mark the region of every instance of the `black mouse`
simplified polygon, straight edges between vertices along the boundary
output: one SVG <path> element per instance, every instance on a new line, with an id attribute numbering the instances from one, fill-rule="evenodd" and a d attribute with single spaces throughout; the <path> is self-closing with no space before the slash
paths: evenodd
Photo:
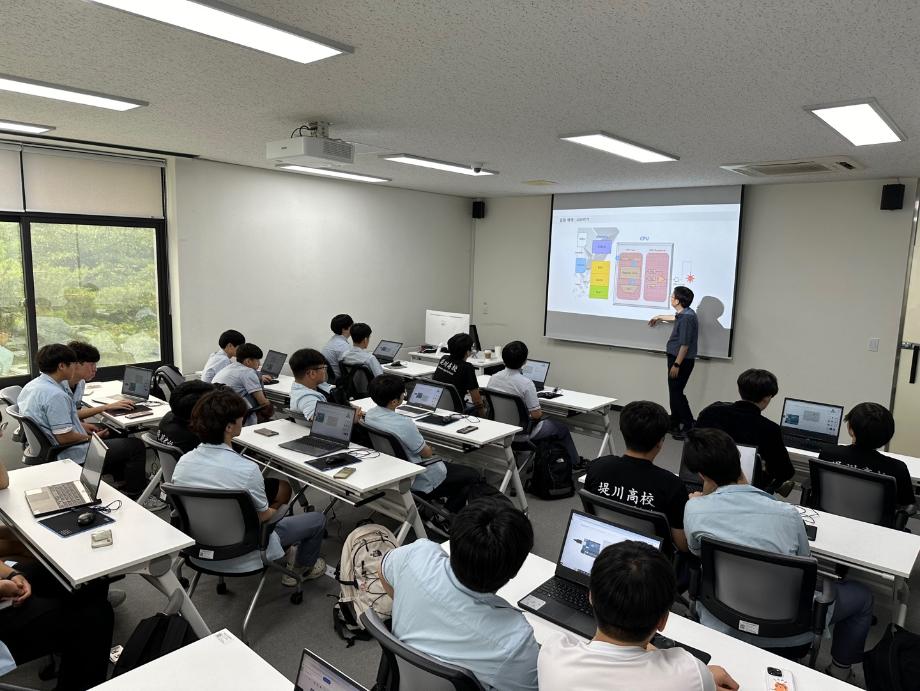
<path id="1" fill-rule="evenodd" d="M 77 526 L 87 526 L 92 524 L 96 521 L 96 516 L 95 512 L 88 512 L 80 513 L 77 518 Z"/>

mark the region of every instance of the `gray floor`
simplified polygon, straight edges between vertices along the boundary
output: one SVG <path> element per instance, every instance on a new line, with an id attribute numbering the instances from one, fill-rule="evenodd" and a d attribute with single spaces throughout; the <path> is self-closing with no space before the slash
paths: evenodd
<path id="1" fill-rule="evenodd" d="M 309 648 L 369 687 L 373 684 L 379 657 L 378 648 L 374 642 L 358 642 L 350 650 L 332 629 L 332 609 L 338 590 L 333 579 L 323 577 L 306 585 L 303 604 L 295 606 L 289 603 L 290 589 L 283 587 L 278 577 L 272 577 L 266 586 L 250 627 L 253 649 L 289 679 L 294 679 L 302 648 Z M 197 607 L 212 630 L 227 628 L 239 635 L 245 611 L 257 583 L 257 577 L 237 579 L 229 582 L 231 593 L 219 596 L 215 591 L 216 579 L 203 575 L 194 599 Z M 569 510 L 577 506 L 577 499 L 546 502 L 529 496 L 531 518 L 535 531 L 534 553 L 554 561 L 557 557 Z M 116 612 L 115 643 L 123 643 L 140 620 L 158 611 L 165 603 L 164 598 L 139 577 L 130 576 L 113 586 L 127 591 L 128 599 Z M 329 537 L 324 544 L 323 556 L 332 566 L 338 562 L 343 539 L 359 519 L 370 516 L 372 512 L 346 507 L 337 510 L 329 525 Z M 880 623 L 873 628 L 869 641 L 870 648 L 878 640 L 891 617 L 887 599 L 879 592 L 876 596 L 876 612 Z M 36 662 L 8 676 L 3 680 L 45 689 L 54 687 L 52 683 L 41 684 L 35 675 Z M 11 470 L 19 467 L 20 449 L 9 440 L 9 432 L 0 442 L 0 460 Z M 680 444 L 668 438 L 663 452 L 656 463 L 675 471 L 679 464 Z M 914 596 L 907 624 L 908 628 L 920 632 L 920 597 Z M 576 440 L 582 454 L 589 457 L 596 455 L 597 441 L 579 436 Z M 818 665 L 826 665 L 829 660 L 829 643 L 824 643 Z M 325 505 L 324 495 L 309 493 L 310 500 L 321 507 Z M 920 532 L 920 522 L 912 521 L 911 529 Z M 624 447 L 618 433 L 615 442 L 620 451 Z M 916 592 L 917 580 L 916 574 L 911 583 Z M 857 669 L 858 681 L 862 682 L 862 671 Z M 794 502 L 799 497 L 794 493 L 789 499 Z"/>

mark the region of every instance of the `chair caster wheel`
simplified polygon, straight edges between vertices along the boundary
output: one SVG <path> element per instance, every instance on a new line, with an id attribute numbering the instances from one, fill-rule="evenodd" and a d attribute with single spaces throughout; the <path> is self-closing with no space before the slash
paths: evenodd
<path id="1" fill-rule="evenodd" d="M 290 602 L 293 604 L 298 605 L 302 603 L 303 599 L 303 592 L 294 592 L 290 597 Z"/>
<path id="2" fill-rule="evenodd" d="M 226 594 L 229 592 L 228 588 L 226 583 L 218 583 L 216 587 L 216 592 L 221 595 Z"/>

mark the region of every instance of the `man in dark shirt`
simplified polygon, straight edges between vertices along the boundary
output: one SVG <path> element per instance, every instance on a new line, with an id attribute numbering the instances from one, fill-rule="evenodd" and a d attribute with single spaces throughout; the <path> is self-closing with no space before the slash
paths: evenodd
<path id="1" fill-rule="evenodd" d="M 916 504 L 912 481 L 908 470 L 903 461 L 881 453 L 877 450 L 887 444 L 893 436 L 895 429 L 894 417 L 884 406 L 871 402 L 864 402 L 855 406 L 845 417 L 852 444 L 823 450 L 819 455 L 820 459 L 835 462 L 894 477 L 897 484 L 897 502 L 903 509 Z"/>
<path id="2" fill-rule="evenodd" d="M 694 297 L 693 291 L 683 285 L 674 288 L 671 298 L 671 304 L 675 311 L 675 315 L 660 315 L 651 319 L 648 324 L 653 327 L 660 322 L 673 322 L 673 328 L 666 345 L 669 396 L 671 413 L 671 431 L 674 438 L 680 440 L 684 438 L 684 433 L 694 426 L 693 415 L 684 392 L 686 385 L 693 370 L 697 353 L 698 331 L 698 321 L 696 313 L 690 306 Z"/>
<path id="3" fill-rule="evenodd" d="M 741 400 L 734 403 L 720 402 L 713 403 L 701 412 L 696 423 L 697 427 L 719 429 L 727 433 L 738 444 L 755 446 L 764 462 L 764 473 L 762 477 L 748 478 L 749 482 L 760 489 L 773 493 L 794 475 L 794 469 L 785 446 L 779 425 L 761 414 L 778 392 L 777 378 L 770 371 L 759 369 L 748 369 L 740 374 L 737 380 L 738 389 Z M 780 493 L 788 496 L 788 490 Z"/>
<path id="4" fill-rule="evenodd" d="M 467 362 L 472 353 L 473 340 L 471 336 L 465 333 L 460 333 L 451 337 L 447 342 L 447 346 L 449 354 L 441 358 L 433 376 L 435 381 L 453 385 L 464 400 L 468 393 L 472 403 L 472 409 L 468 411 L 481 415 L 484 411 L 484 406 L 480 391 L 475 368 Z"/>
<path id="5" fill-rule="evenodd" d="M 213 384 L 207 383 L 200 380 L 192 380 L 180 384 L 170 396 L 170 412 L 165 415 L 158 426 L 157 439 L 161 443 L 176 447 L 187 453 L 198 446 L 200 442 L 198 436 L 189 429 L 192 409 L 201 397 L 215 388 Z"/>
<path id="6" fill-rule="evenodd" d="M 584 487 L 592 493 L 644 509 L 664 513 L 668 518 L 675 547 L 681 551 L 687 552 L 687 543 L 683 526 L 683 513 L 688 497 L 684 484 L 674 473 L 654 465 L 653 461 L 661 450 L 670 424 L 669 416 L 662 406 L 650 401 L 635 401 L 626 405 L 620 414 L 619 425 L 626 444 L 626 454 L 621 457 L 610 455 L 590 461 Z"/>

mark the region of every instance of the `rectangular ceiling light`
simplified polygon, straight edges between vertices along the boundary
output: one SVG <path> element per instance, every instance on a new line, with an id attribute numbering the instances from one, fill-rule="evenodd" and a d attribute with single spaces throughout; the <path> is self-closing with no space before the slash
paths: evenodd
<path id="1" fill-rule="evenodd" d="M 313 62 L 346 52 L 352 52 L 350 48 L 270 21 L 255 15 L 211 1 L 205 2 L 186 0 L 88 0 L 93 3 L 107 6 L 218 39 L 247 47 L 304 64 Z"/>
<path id="2" fill-rule="evenodd" d="M 386 160 L 412 165 L 444 171 L 473 176 L 479 176 L 496 175 L 498 171 L 493 171 L 484 169 L 474 170 L 473 167 L 469 166 L 415 156 L 406 154 L 399 154 L 397 155 L 390 155 L 382 157 Z"/>
<path id="3" fill-rule="evenodd" d="M 47 98 L 120 111 L 124 111 L 149 105 L 147 102 L 134 100 L 87 91 L 74 89 L 69 87 L 25 79 L 9 75 L 0 74 L 0 90 Z"/>
<path id="4" fill-rule="evenodd" d="M 859 101 L 833 105 L 808 107 L 806 108 L 854 145 L 859 146 L 904 141 L 906 138 L 873 98 Z"/>
<path id="5" fill-rule="evenodd" d="M 567 141 L 597 149 L 608 153 L 642 163 L 677 161 L 679 157 L 654 150 L 611 135 L 604 132 L 565 136 L 560 137 L 563 141 Z"/>
<path id="6" fill-rule="evenodd" d="M 13 121 L 0 119 L 0 131 L 12 132 L 30 134 L 40 134 L 56 129 L 50 126 Z"/>
<path id="7" fill-rule="evenodd" d="M 281 169 L 314 175 L 345 179 L 366 182 L 372 182 L 376 183 L 383 182 L 390 182 L 391 179 L 361 174 L 326 168 L 318 168 L 289 164 L 276 166 Z"/>

